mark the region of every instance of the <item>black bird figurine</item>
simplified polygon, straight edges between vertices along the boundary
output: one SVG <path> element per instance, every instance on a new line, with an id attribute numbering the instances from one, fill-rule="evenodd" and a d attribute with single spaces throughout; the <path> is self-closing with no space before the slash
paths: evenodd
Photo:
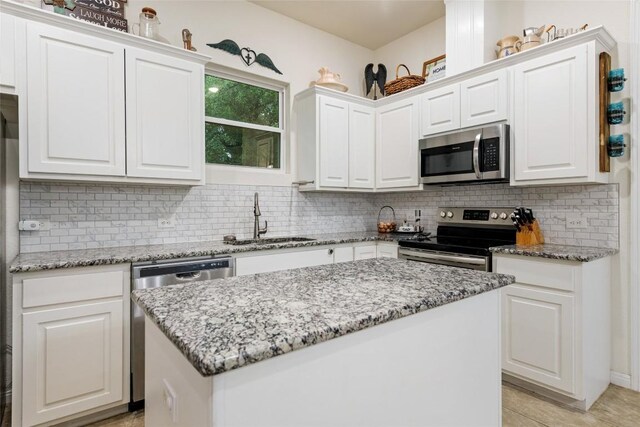
<path id="1" fill-rule="evenodd" d="M 387 76 L 387 71 L 386 67 L 382 64 L 378 64 L 378 69 L 375 74 L 373 71 L 374 64 L 370 63 L 365 68 L 365 79 L 367 94 L 368 95 L 373 87 L 375 82 L 377 86 L 380 90 L 380 94 L 384 96 L 384 86 L 386 82 Z M 374 100 L 378 99 L 377 98 L 377 92 L 374 86 Z"/>

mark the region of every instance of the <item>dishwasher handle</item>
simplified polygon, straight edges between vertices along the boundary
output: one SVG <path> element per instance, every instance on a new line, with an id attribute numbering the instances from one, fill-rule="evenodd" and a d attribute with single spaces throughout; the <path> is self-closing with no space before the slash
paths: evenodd
<path id="1" fill-rule="evenodd" d="M 192 272 L 176 273 L 175 275 L 176 279 L 180 280 L 181 281 L 191 281 L 199 279 L 202 275 L 202 271 L 190 271 Z"/>

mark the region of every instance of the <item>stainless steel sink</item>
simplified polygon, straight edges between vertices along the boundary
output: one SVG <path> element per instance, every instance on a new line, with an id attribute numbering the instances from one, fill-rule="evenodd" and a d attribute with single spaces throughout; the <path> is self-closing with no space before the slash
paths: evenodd
<path id="1" fill-rule="evenodd" d="M 235 245 L 262 244 L 271 244 L 286 243 L 305 242 L 317 240 L 315 239 L 304 237 L 277 237 L 273 238 L 249 239 L 243 239 L 231 241 L 224 241 L 225 244 Z"/>

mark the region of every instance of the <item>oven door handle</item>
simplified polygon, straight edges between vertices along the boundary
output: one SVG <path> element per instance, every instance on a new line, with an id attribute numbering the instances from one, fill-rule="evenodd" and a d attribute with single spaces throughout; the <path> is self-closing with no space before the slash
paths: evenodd
<path id="1" fill-rule="evenodd" d="M 424 259 L 427 260 L 437 260 L 469 264 L 480 265 L 484 265 L 487 261 L 483 258 L 468 257 L 439 254 L 427 252 L 423 252 L 407 250 L 400 249 L 400 253 L 411 257 Z"/>
<path id="2" fill-rule="evenodd" d="M 480 131 L 475 137 L 475 139 L 473 149 L 473 166 L 475 174 L 477 179 L 481 179 L 482 177 L 479 164 L 479 154 L 480 144 L 482 137 L 482 131 Z"/>

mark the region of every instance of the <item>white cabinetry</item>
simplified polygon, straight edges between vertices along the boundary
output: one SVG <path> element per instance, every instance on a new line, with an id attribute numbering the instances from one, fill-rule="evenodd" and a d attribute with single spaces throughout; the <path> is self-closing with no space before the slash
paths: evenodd
<path id="1" fill-rule="evenodd" d="M 240 257 L 236 258 L 236 275 L 239 276 L 292 269 L 306 267 L 329 264 L 334 262 L 334 248 L 332 248 L 291 251 L 286 251 L 274 253 L 268 253 L 252 256 Z"/>
<path id="2" fill-rule="evenodd" d="M 425 136 L 437 133 L 454 130 L 460 128 L 460 89 L 459 84 L 453 85 L 427 92 L 422 97 L 422 135 Z"/>
<path id="3" fill-rule="evenodd" d="M 21 138 L 21 143 L 28 143 L 28 172 L 125 176 L 125 108 L 124 47 L 117 43 L 34 22 L 28 21 L 26 27 L 27 103 L 28 107 L 27 138 Z"/>
<path id="4" fill-rule="evenodd" d="M 463 80 L 459 84 L 455 84 L 427 92 L 422 97 L 422 135 L 426 136 L 439 133 L 506 120 L 508 113 L 508 97 L 507 70 L 503 69 Z"/>
<path id="5" fill-rule="evenodd" d="M 349 103 L 344 101 L 324 96 L 319 96 L 319 154 L 320 176 L 320 185 L 327 187 L 340 187 L 344 188 L 349 187 Z"/>
<path id="6" fill-rule="evenodd" d="M 374 243 L 374 245 L 370 245 L 354 246 L 354 260 L 359 260 L 377 258 L 377 247 Z"/>
<path id="7" fill-rule="evenodd" d="M 507 72 L 506 68 L 497 71 L 485 74 L 472 78 L 464 80 L 460 83 L 460 127 L 463 128 L 506 120 L 508 113 L 508 95 Z"/>
<path id="8" fill-rule="evenodd" d="M 105 28 L 3 0 L 0 33 L 2 39 L 0 83 L 3 89 L 17 94 L 20 99 L 20 179 L 197 185 L 204 183 L 204 64 L 210 57 Z"/>
<path id="9" fill-rule="evenodd" d="M 66 269 L 49 272 L 22 273 L 14 275 L 13 398 L 13 425 L 33 426 L 43 423 L 56 423 L 128 403 L 129 379 L 129 265 L 123 265 Z"/>
<path id="10" fill-rule="evenodd" d="M 202 64 L 187 61 L 136 48 L 126 48 L 127 151 L 127 175 L 131 177 L 181 179 L 198 181 L 202 178 L 204 162 L 204 122 L 203 118 L 204 68 Z"/>
<path id="11" fill-rule="evenodd" d="M 549 397 L 557 398 L 558 393 L 574 400 L 573 404 L 586 411 L 607 387 L 610 379 L 610 258 L 605 258 L 586 263 L 509 255 L 494 254 L 493 272 L 515 275 L 516 283 L 502 289 L 502 367 L 506 379 L 526 387 L 533 386 L 537 392 L 548 390 Z"/>
<path id="12" fill-rule="evenodd" d="M 395 243 L 387 243 L 379 242 L 377 246 L 377 258 L 398 258 L 398 245 Z"/>
<path id="13" fill-rule="evenodd" d="M 15 19 L 13 16 L 3 13 L 0 17 L 0 86 L 11 88 L 16 87 L 15 52 Z"/>
<path id="14" fill-rule="evenodd" d="M 309 183 L 301 186 L 301 190 L 374 190 L 375 130 L 375 116 L 371 101 L 316 87 L 304 92 L 296 97 L 298 156 L 298 179 Z"/>
<path id="15" fill-rule="evenodd" d="M 552 184 L 594 182 L 607 182 L 607 175 L 598 173 L 598 144 L 597 95 L 598 81 L 596 72 L 598 47 L 596 42 L 590 42 L 529 60 L 513 66 L 514 91 L 513 96 L 513 109 L 514 155 L 512 185 Z"/>
<path id="16" fill-rule="evenodd" d="M 252 253 L 241 253 L 236 255 L 236 275 L 240 276 L 321 265 L 366 259 L 388 257 L 397 258 L 397 244 L 390 242 L 378 242 L 373 244 L 362 244 L 362 243 L 308 247 L 293 249 L 274 250 Z"/>
<path id="17" fill-rule="evenodd" d="M 376 188 L 401 188 L 412 187 L 417 188 L 418 184 L 419 158 L 418 142 L 419 138 L 419 106 L 417 96 L 377 108 L 376 113 Z"/>
<path id="18" fill-rule="evenodd" d="M 349 188 L 373 189 L 375 182 L 375 110 L 371 107 L 351 103 L 349 113 Z"/>

